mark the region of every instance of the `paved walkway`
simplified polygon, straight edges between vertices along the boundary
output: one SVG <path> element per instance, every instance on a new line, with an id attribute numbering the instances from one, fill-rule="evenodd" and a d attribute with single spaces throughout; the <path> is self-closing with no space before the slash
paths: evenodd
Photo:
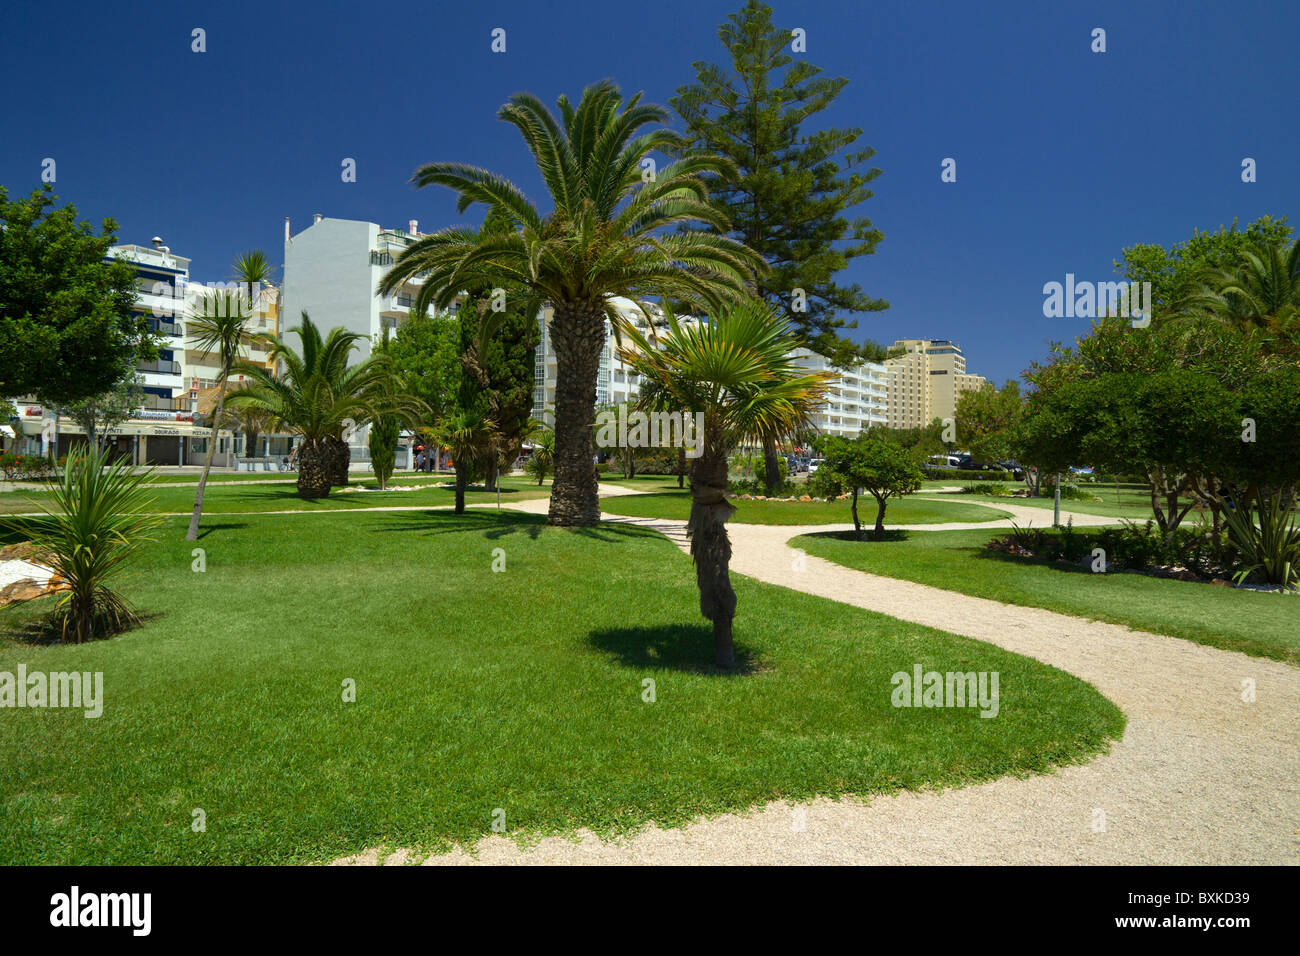
<path id="1" fill-rule="evenodd" d="M 1145 864 L 1300 863 L 1300 668 L 1114 625 L 984 599 L 856 571 L 808 555 L 797 573 L 791 537 L 843 527 L 731 525 L 734 573 L 984 641 L 1043 661 L 1090 682 L 1125 712 L 1129 726 L 1109 753 L 1087 764 L 1024 779 L 1008 778 L 957 790 L 790 805 L 779 801 L 744 815 L 729 814 L 668 831 L 653 827 L 625 841 L 607 843 L 587 831 L 574 840 L 550 838 L 525 851 L 503 836 L 484 837 L 471 854 L 460 850 L 423 861 L 434 866 L 480 863 L 873 864 Z M 606 520 L 652 527 L 685 547 L 684 522 L 605 515 Z M 408 863 L 405 850 L 382 860 L 373 849 L 338 863 Z M 1013 512 L 1017 524 L 1043 515 L 1042 510 L 998 503 L 989 506 Z M 1062 512 L 1079 526 L 1112 523 L 1117 519 Z M 907 526 L 909 530 L 997 527 L 1006 521 L 970 525 Z M 545 500 L 514 504 L 520 511 L 545 512 Z M 1253 685 L 1253 701 L 1243 700 L 1243 687 Z"/>

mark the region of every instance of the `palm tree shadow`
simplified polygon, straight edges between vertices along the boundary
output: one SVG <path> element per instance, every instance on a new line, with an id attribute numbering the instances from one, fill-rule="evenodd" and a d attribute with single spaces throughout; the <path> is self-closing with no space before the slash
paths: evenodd
<path id="1" fill-rule="evenodd" d="M 668 670 L 722 677 L 751 675 L 759 670 L 756 657 L 749 649 L 738 643 L 735 648 L 735 668 L 721 671 L 713 664 L 714 646 L 712 626 L 703 624 L 684 624 L 675 626 L 637 627 L 598 630 L 590 632 L 589 639 L 593 646 L 614 658 L 623 666 L 636 669 Z"/>
<path id="2" fill-rule="evenodd" d="M 458 515 L 449 510 L 432 510 L 420 512 L 402 512 L 400 518 L 390 518 L 381 524 L 377 523 L 370 529 L 372 533 L 413 532 L 428 535 L 438 535 L 478 531 L 493 540 L 517 533 L 525 533 L 532 539 L 538 538 L 546 524 L 545 517 L 514 511 L 499 513 L 468 508 L 464 514 Z"/>
<path id="3" fill-rule="evenodd" d="M 244 523 L 227 522 L 201 525 L 198 537 L 200 540 L 206 537 L 214 531 L 235 530 L 246 528 L 248 525 Z"/>
<path id="4" fill-rule="evenodd" d="M 882 538 L 876 539 L 869 528 L 865 528 L 860 532 L 855 532 L 851 530 L 841 531 L 811 532 L 806 537 L 824 538 L 828 539 L 867 543 L 878 543 L 897 542 L 909 540 L 910 534 L 904 529 L 886 529 Z"/>

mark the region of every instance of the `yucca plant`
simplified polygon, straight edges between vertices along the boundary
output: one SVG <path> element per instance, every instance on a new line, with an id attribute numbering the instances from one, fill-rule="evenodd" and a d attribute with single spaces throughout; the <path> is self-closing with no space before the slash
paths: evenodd
<path id="1" fill-rule="evenodd" d="M 1284 502 L 1284 495 L 1262 497 L 1254 509 L 1248 506 L 1226 510 L 1225 515 L 1229 539 L 1240 556 L 1240 567 L 1234 578 L 1239 585 L 1256 572 L 1269 584 L 1295 588 L 1300 581 L 1300 530 L 1290 516 L 1289 500 Z"/>
<path id="2" fill-rule="evenodd" d="M 619 357 L 647 379 L 641 394 L 648 407 L 672 407 L 703 415 L 704 428 L 690 474 L 692 502 L 687 531 L 696 568 L 701 614 L 713 623 L 716 667 L 727 671 L 735 666 L 732 626 L 737 600 L 729 578 L 730 541 L 724 526 L 736 509 L 728 502 L 728 452 L 739 443 L 777 432 L 791 432 L 804 425 L 822 402 L 829 375 L 801 369 L 790 356 L 799 343 L 783 318 L 765 303 L 748 300 L 719 310 L 717 316 L 701 324 L 680 323 L 666 307 L 667 331 L 654 346 L 639 330 L 627 329 L 628 344 L 620 348 Z"/>
<path id="3" fill-rule="evenodd" d="M 135 473 L 123 459 L 111 464 L 109 451 L 87 447 L 70 455 L 62 472 L 47 485 L 54 505 L 40 505 L 45 515 L 5 518 L 2 523 L 28 538 L 47 555 L 53 572 L 67 584 L 51 620 L 62 641 L 78 643 L 119 633 L 140 622 L 139 614 L 110 586 L 122 578 L 127 564 L 149 539 L 148 532 L 160 523 L 161 518 L 146 511 L 153 502 L 146 497 L 144 485 L 150 473 Z"/>

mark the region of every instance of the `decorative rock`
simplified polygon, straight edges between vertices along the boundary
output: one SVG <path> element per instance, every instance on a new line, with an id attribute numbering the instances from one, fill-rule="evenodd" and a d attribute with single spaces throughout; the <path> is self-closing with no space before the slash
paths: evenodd
<path id="1" fill-rule="evenodd" d="M 808 502 L 812 501 L 811 496 L 805 494 L 799 497 L 798 501 Z"/>

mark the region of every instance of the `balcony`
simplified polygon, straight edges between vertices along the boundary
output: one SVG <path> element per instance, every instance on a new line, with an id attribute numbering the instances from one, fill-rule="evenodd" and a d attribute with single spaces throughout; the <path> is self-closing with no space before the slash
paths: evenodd
<path id="1" fill-rule="evenodd" d="M 143 373 L 152 373 L 178 375 L 182 372 L 180 363 L 173 361 L 158 360 L 154 361 L 138 363 L 136 370 Z"/>

